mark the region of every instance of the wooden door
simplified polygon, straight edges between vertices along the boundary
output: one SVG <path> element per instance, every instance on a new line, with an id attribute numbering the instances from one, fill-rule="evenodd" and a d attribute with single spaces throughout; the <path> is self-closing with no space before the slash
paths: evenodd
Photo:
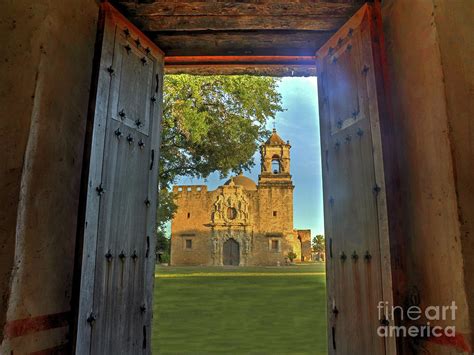
<path id="1" fill-rule="evenodd" d="M 224 243 L 223 250 L 223 261 L 224 265 L 230 265 L 237 266 L 239 265 L 240 257 L 240 251 L 238 242 L 231 238 Z"/>
<path id="2" fill-rule="evenodd" d="M 381 69 L 380 40 L 376 26 L 376 14 L 372 6 L 364 5 L 317 53 L 317 63 L 322 153 L 325 224 L 327 240 L 328 344 L 330 354 L 391 354 L 395 352 L 394 338 L 385 339 L 377 335 L 377 329 L 383 321 L 384 314 L 379 317 L 377 305 L 381 302 L 388 302 L 392 306 L 392 292 L 388 224 L 383 155 L 384 146 L 381 134 L 381 121 L 385 119 L 383 105 L 383 83 Z"/>
<path id="3" fill-rule="evenodd" d="M 75 349 L 76 354 L 129 354 L 150 353 L 150 332 L 155 259 L 155 236 L 157 193 L 157 181 L 162 100 L 163 53 L 109 4 L 102 4 L 101 9 L 100 28 L 98 37 L 96 89 L 93 91 L 86 147 L 84 182 L 83 220 L 80 226 L 80 278 Z"/>

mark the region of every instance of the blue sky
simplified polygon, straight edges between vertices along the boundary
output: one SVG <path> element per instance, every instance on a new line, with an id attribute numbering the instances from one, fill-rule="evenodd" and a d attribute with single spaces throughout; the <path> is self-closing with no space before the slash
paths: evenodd
<path id="1" fill-rule="evenodd" d="M 294 194 L 294 229 L 311 229 L 313 236 L 317 234 L 324 234 L 322 194 L 321 160 L 319 132 L 319 120 L 317 100 L 317 81 L 316 77 L 304 78 L 289 78 L 282 78 L 279 88 L 282 98 L 282 105 L 287 110 L 278 114 L 275 121 L 277 132 L 285 141 L 289 139 L 291 146 L 291 173 L 295 187 Z M 186 177 L 180 178 L 177 184 L 207 184 L 209 189 L 212 190 L 223 184 L 226 180 L 220 180 L 218 174 L 213 174 L 207 180 L 194 179 Z M 250 173 L 243 173 L 257 182 L 260 169 L 260 158 L 258 152 L 255 156 L 255 166 Z M 269 129 L 273 128 L 273 119 L 268 124 Z"/>

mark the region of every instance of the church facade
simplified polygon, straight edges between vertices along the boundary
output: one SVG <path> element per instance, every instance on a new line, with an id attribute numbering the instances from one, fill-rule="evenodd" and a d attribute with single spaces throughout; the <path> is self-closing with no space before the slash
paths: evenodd
<path id="1" fill-rule="evenodd" d="M 294 187 L 290 170 L 290 143 L 286 142 L 273 130 L 272 136 L 260 147 L 261 159 L 261 173 L 257 184 L 249 178 L 242 175 L 235 176 L 213 191 L 209 191 L 205 185 L 174 186 L 175 203 L 179 207 L 171 223 L 171 265 L 232 265 L 236 266 L 281 265 L 287 262 L 289 252 L 296 253 L 296 261 L 311 260 L 311 230 L 295 230 L 293 226 L 293 193 Z"/>

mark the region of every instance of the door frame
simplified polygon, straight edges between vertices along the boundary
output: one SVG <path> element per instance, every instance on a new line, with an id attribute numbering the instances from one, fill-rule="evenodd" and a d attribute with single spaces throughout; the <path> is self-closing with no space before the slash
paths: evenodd
<path id="1" fill-rule="evenodd" d="M 90 151 L 91 145 L 87 143 L 92 141 L 93 129 L 94 124 L 93 117 L 96 97 L 98 89 L 94 85 L 90 95 L 89 114 L 86 133 L 86 141 L 84 152 L 80 206 L 78 216 L 80 221 L 85 222 L 85 199 L 82 197 L 87 195 L 87 178 L 89 174 L 90 164 Z M 74 280 L 73 285 L 73 305 L 79 305 L 80 283 L 80 277 L 82 265 L 81 259 L 83 252 L 83 240 L 79 236 L 83 235 L 83 223 L 78 223 L 78 237 L 76 243 L 76 250 Z M 130 23 L 125 16 L 118 11 L 109 3 L 105 2 L 100 5 L 101 9 L 117 20 L 126 22 L 135 31 L 141 32 L 138 28 Z M 98 30 L 97 35 L 96 50 L 94 58 L 94 69 L 92 83 L 97 82 L 99 73 L 100 49 L 102 46 L 102 33 Z M 386 70 L 383 63 L 384 48 L 383 47 L 383 38 L 380 39 L 380 52 L 382 56 L 381 61 L 377 62 L 380 67 L 380 71 L 384 76 L 375 78 L 381 83 L 381 87 L 385 88 L 385 76 Z M 383 221 L 386 238 L 383 240 L 384 244 L 383 251 L 390 251 L 389 221 Z M 387 272 L 391 274 L 391 257 L 390 252 L 381 255 L 384 261 L 383 265 Z M 372 23 L 377 33 L 383 36 L 381 29 L 381 18 L 375 13 Z M 384 156 L 378 156 L 377 161 L 384 167 L 385 171 L 393 172 L 392 167 L 388 168 L 384 164 L 392 152 L 384 153 Z M 295 64 L 296 58 L 290 58 L 288 62 L 281 62 L 281 58 L 276 58 L 275 63 L 284 67 L 290 67 Z M 386 141 L 390 135 L 387 135 L 389 123 L 381 124 L 382 135 L 378 139 Z M 306 66 L 313 65 L 316 67 L 315 61 L 316 57 L 305 57 L 301 64 Z M 388 278 L 384 280 L 384 290 L 392 289 L 392 278 Z M 364 4 L 358 12 L 373 11 L 374 5 Z M 385 102 L 386 92 L 377 92 L 376 94 L 381 102 Z M 99 18 L 99 29 L 105 20 L 105 16 L 101 10 L 101 16 Z M 212 57 L 206 57 L 206 65 L 212 65 L 214 62 Z M 146 44 L 152 46 L 165 55 L 151 40 Z M 74 325 L 75 329 L 74 335 L 77 331 L 78 317 L 76 313 Z M 239 266 L 242 261 L 240 244 L 236 241 L 239 247 Z M 202 59 L 198 56 L 193 59 L 195 65 Z M 215 58 L 220 64 L 224 64 L 222 57 Z M 247 62 L 251 57 L 242 56 L 242 61 Z M 389 114 L 385 106 L 380 108 L 384 113 Z M 330 255 L 330 251 L 326 250 L 326 255 Z M 392 218 L 390 212 L 389 208 L 389 219 Z M 358 21 L 351 18 L 349 22 L 354 21 Z M 328 45 L 327 43 L 320 48 L 322 48 Z M 375 7 L 380 6 L 379 2 Z M 180 60 L 175 58 L 172 61 Z M 325 247 L 329 248 L 328 243 Z M 234 63 L 236 59 L 233 57 Z M 335 36 L 340 32 L 338 31 Z"/>

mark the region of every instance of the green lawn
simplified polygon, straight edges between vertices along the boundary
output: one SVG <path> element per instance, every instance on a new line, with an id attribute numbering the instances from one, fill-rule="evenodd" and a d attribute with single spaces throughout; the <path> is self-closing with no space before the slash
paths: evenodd
<path id="1" fill-rule="evenodd" d="M 224 268 L 208 267 L 158 267 L 155 280 L 154 309 L 154 322 L 152 340 L 154 354 L 326 354 L 326 324 L 324 264 L 306 264 L 301 266 Z"/>

